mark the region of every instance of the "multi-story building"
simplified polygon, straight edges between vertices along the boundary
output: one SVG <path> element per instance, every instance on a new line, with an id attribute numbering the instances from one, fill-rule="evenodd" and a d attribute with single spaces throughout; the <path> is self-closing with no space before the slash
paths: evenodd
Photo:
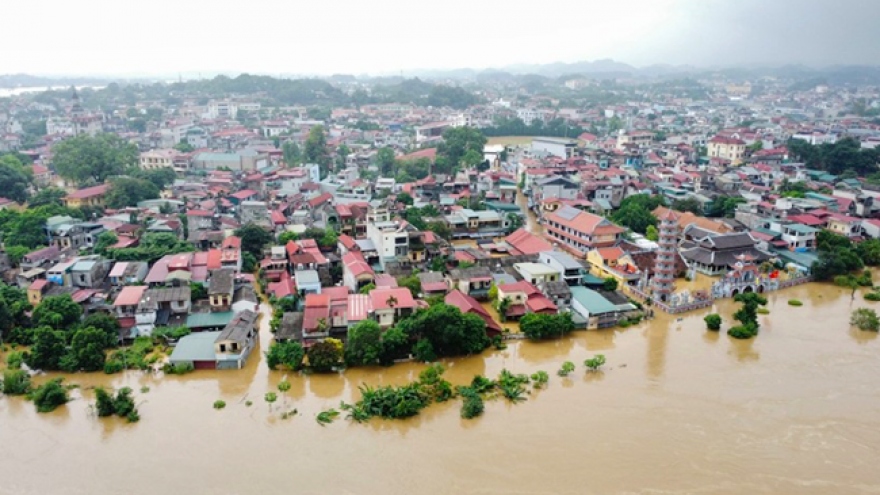
<path id="1" fill-rule="evenodd" d="M 585 257 L 587 252 L 593 248 L 613 246 L 618 242 L 624 229 L 612 223 L 603 217 L 568 206 L 563 206 L 555 212 L 548 214 L 545 218 L 546 237 L 553 242 L 557 242 L 565 249 L 580 257 Z"/>
<path id="2" fill-rule="evenodd" d="M 175 159 L 180 153 L 173 149 L 158 149 L 140 153 L 139 160 L 140 169 L 150 170 L 174 167 Z"/>
<path id="3" fill-rule="evenodd" d="M 719 158 L 730 161 L 734 165 L 741 162 L 745 152 L 746 144 L 743 140 L 733 137 L 716 136 L 708 141 L 707 153 L 710 158 Z"/>
<path id="4" fill-rule="evenodd" d="M 380 263 L 383 268 L 388 261 L 409 260 L 409 234 L 408 225 L 396 220 L 391 220 L 387 207 L 371 207 L 367 215 L 367 224 L 366 233 L 367 237 L 374 245 L 378 254 Z"/>

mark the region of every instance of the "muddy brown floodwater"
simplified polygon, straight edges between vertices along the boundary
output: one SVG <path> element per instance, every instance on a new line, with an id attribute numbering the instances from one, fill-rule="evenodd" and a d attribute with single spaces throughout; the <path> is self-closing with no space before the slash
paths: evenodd
<path id="1" fill-rule="evenodd" d="M 512 342 L 506 351 L 488 351 L 481 356 L 447 361 L 447 379 L 461 384 L 477 373 L 495 375 L 503 368 L 529 373 L 543 368 L 552 374 L 549 387 L 517 405 L 492 400 L 481 419 L 460 420 L 458 401 L 432 406 L 411 421 L 339 422 L 321 428 L 314 419 L 318 411 L 358 397 L 358 384 L 400 384 L 415 378 L 422 366 L 400 365 L 385 369 L 357 369 L 333 376 L 291 376 L 292 389 L 271 408 L 262 398 L 286 375 L 267 371 L 262 356 L 255 355 L 243 371 L 198 372 L 182 377 L 158 377 L 131 371 L 123 375 L 81 374 L 68 379 L 83 386 L 73 402 L 51 414 L 37 415 L 34 405 L 19 398 L 0 398 L 0 494 L 309 493 L 371 494 L 502 493 L 578 494 L 683 493 L 724 494 L 843 494 L 880 492 L 880 392 L 880 342 L 875 334 L 851 330 L 847 318 L 853 307 L 867 304 L 837 288 L 813 284 L 769 295 L 771 314 L 761 317 L 761 333 L 754 341 L 741 342 L 705 330 L 702 318 L 709 310 L 688 314 L 681 319 L 664 317 L 625 329 L 576 333 L 572 338 L 544 343 Z M 89 414 L 92 392 L 86 388 L 97 384 L 133 387 L 140 404 L 141 423 L 130 425 L 116 419 L 100 420 Z M 585 374 L 581 362 L 596 353 L 608 356 L 605 371 Z M 578 370 L 566 380 L 554 373 L 565 359 L 578 363 Z M 728 319 L 735 306 L 723 301 L 715 309 Z M 281 420 L 279 410 L 297 408 L 297 417 Z M 228 402 L 225 410 L 211 409 L 217 398 Z M 788 307 L 788 298 L 802 299 L 804 307 Z M 264 327 L 262 347 L 268 343 Z"/>

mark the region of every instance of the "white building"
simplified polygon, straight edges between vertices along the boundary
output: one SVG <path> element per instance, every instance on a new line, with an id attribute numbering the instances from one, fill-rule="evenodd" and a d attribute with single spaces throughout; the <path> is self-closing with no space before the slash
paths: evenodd
<path id="1" fill-rule="evenodd" d="M 376 249 L 383 269 L 386 262 L 409 257 L 409 234 L 402 222 L 390 220 L 390 215 L 386 207 L 372 207 L 367 215 L 367 239 L 371 240 Z"/>

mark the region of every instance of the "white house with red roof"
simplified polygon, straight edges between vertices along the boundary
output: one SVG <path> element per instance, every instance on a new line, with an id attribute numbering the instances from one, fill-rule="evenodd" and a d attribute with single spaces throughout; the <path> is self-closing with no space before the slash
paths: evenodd
<path id="1" fill-rule="evenodd" d="M 386 328 L 394 325 L 399 318 L 410 314 L 416 309 L 417 303 L 413 298 L 409 289 L 404 287 L 375 289 L 369 293 L 372 308 L 372 312 L 374 319 L 378 322 L 380 326 Z"/>

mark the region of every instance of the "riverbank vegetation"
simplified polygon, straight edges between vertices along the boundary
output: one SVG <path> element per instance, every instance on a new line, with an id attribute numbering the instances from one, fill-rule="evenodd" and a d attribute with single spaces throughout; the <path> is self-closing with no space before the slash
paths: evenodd
<path id="1" fill-rule="evenodd" d="M 361 399 L 353 403 L 341 402 L 338 412 L 335 408 L 317 414 L 316 421 L 323 426 L 330 423 L 339 416 L 339 411 L 347 413 L 346 419 L 363 423 L 377 417 L 384 419 L 405 419 L 415 416 L 433 403 L 442 403 L 458 398 L 463 399 L 459 415 L 464 419 L 471 419 L 482 415 L 485 409 L 485 401 L 502 398 L 512 403 L 524 402 L 533 391 L 547 388 L 550 376 L 546 371 L 540 370 L 530 375 L 514 373 L 504 368 L 494 380 L 482 375 L 476 375 L 469 384 L 454 386 L 442 376 L 446 369 L 440 364 L 434 363 L 421 371 L 417 380 L 400 386 L 383 386 L 375 387 L 365 384 L 360 386 Z M 604 355 L 598 355 L 585 361 L 586 368 L 595 371 L 605 363 Z M 574 370 L 574 363 L 566 362 L 557 374 L 565 377 Z"/>
<path id="2" fill-rule="evenodd" d="M 851 325 L 856 327 L 860 330 L 876 332 L 880 331 L 880 318 L 874 310 L 865 308 L 861 308 L 853 311 L 851 315 L 850 322 Z"/>
<path id="3" fill-rule="evenodd" d="M 95 392 L 96 402 L 94 407 L 98 417 L 107 417 L 115 415 L 125 419 L 130 423 L 138 422 L 140 418 L 136 405 L 132 396 L 132 389 L 128 387 L 124 387 L 118 390 L 115 397 L 101 387 L 96 387 Z"/>

